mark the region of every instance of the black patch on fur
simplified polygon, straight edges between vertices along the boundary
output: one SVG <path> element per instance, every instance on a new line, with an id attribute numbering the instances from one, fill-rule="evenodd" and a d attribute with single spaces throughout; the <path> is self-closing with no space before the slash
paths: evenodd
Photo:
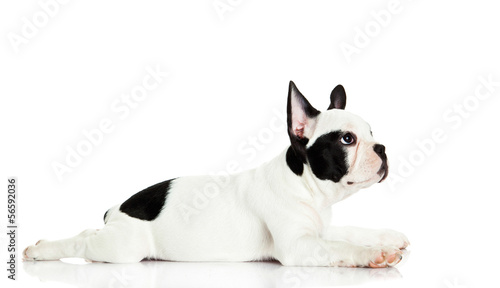
<path id="1" fill-rule="evenodd" d="M 286 156 L 286 162 L 289 167 L 292 171 L 294 173 L 299 176 L 301 176 L 303 172 L 304 168 L 304 163 L 296 154 L 292 147 L 290 146 L 287 151 Z"/>
<path id="2" fill-rule="evenodd" d="M 307 157 L 312 170 L 316 177 L 322 180 L 331 180 L 334 182 L 339 182 L 342 177 L 347 174 L 348 170 L 347 157 L 347 153 L 340 140 L 343 135 L 341 131 L 334 131 L 319 137 L 307 151 Z"/>
<path id="3" fill-rule="evenodd" d="M 141 220 L 151 221 L 157 218 L 160 213 L 164 207 L 171 183 L 175 179 L 171 179 L 154 185 L 143 190 L 137 193 L 124 202 L 120 207 L 120 211 L 126 214 L 131 217 L 137 218 Z"/>

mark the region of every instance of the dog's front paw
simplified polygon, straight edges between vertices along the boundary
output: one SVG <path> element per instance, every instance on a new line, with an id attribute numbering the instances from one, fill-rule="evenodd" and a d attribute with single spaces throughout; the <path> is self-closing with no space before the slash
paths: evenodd
<path id="1" fill-rule="evenodd" d="M 370 254 L 368 263 L 366 266 L 373 268 L 382 268 L 394 266 L 400 262 L 402 258 L 402 253 L 397 247 L 385 246 L 383 247 L 374 247 L 370 248 Z"/>

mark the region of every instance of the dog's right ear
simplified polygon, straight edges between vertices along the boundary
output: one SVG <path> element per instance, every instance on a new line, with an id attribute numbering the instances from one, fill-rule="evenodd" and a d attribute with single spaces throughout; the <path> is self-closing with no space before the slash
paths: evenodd
<path id="1" fill-rule="evenodd" d="M 290 138 L 292 149 L 294 150 L 295 154 L 299 158 L 301 162 L 306 163 L 306 149 L 305 147 L 308 142 L 310 137 L 312 137 L 316 123 L 316 117 L 321 113 L 312 106 L 297 88 L 293 81 L 290 81 L 289 86 L 287 106 L 287 119 L 288 133 Z"/>
<path id="2" fill-rule="evenodd" d="M 346 93 L 344 87 L 341 85 L 337 85 L 331 93 L 330 98 L 331 102 L 330 105 L 327 110 L 336 109 L 340 109 L 344 110 L 346 105 Z"/>

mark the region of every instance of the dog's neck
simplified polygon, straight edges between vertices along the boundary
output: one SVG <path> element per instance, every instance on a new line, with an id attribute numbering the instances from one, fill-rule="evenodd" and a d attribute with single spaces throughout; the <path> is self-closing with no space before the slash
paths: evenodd
<path id="1" fill-rule="evenodd" d="M 265 175 L 273 175 L 273 177 L 267 177 L 270 186 L 276 191 L 280 191 L 287 188 L 279 181 L 274 181 L 274 179 L 291 179 L 285 185 L 295 187 L 287 193 L 292 193 L 303 199 L 309 199 L 315 203 L 318 207 L 325 208 L 329 207 L 335 203 L 345 199 L 355 193 L 359 189 L 348 189 L 339 183 L 335 183 L 329 180 L 320 180 L 314 175 L 309 165 L 305 164 L 301 175 L 296 175 L 288 165 L 286 161 L 287 148 L 283 152 L 270 161 L 257 168 L 261 172 Z"/>

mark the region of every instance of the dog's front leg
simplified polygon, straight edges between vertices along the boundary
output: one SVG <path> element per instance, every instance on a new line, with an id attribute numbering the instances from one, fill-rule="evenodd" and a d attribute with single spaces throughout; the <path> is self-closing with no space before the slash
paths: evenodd
<path id="1" fill-rule="evenodd" d="M 382 246 L 393 246 L 404 250 L 409 244 L 409 240 L 403 233 L 389 229 L 375 229 L 363 228 L 348 226 L 341 227 L 329 226 L 325 230 L 322 236 L 325 240 L 334 241 L 345 241 L 357 245 L 373 247 Z"/>
<path id="2" fill-rule="evenodd" d="M 284 266 L 331 266 L 354 267 L 368 267 L 377 268 L 393 266 L 401 260 L 402 254 L 400 250 L 396 247 L 389 246 L 375 247 L 366 247 L 342 241 L 330 241 L 314 236 L 302 236 L 294 241 L 286 243 L 275 243 L 276 251 L 275 256 Z"/>

